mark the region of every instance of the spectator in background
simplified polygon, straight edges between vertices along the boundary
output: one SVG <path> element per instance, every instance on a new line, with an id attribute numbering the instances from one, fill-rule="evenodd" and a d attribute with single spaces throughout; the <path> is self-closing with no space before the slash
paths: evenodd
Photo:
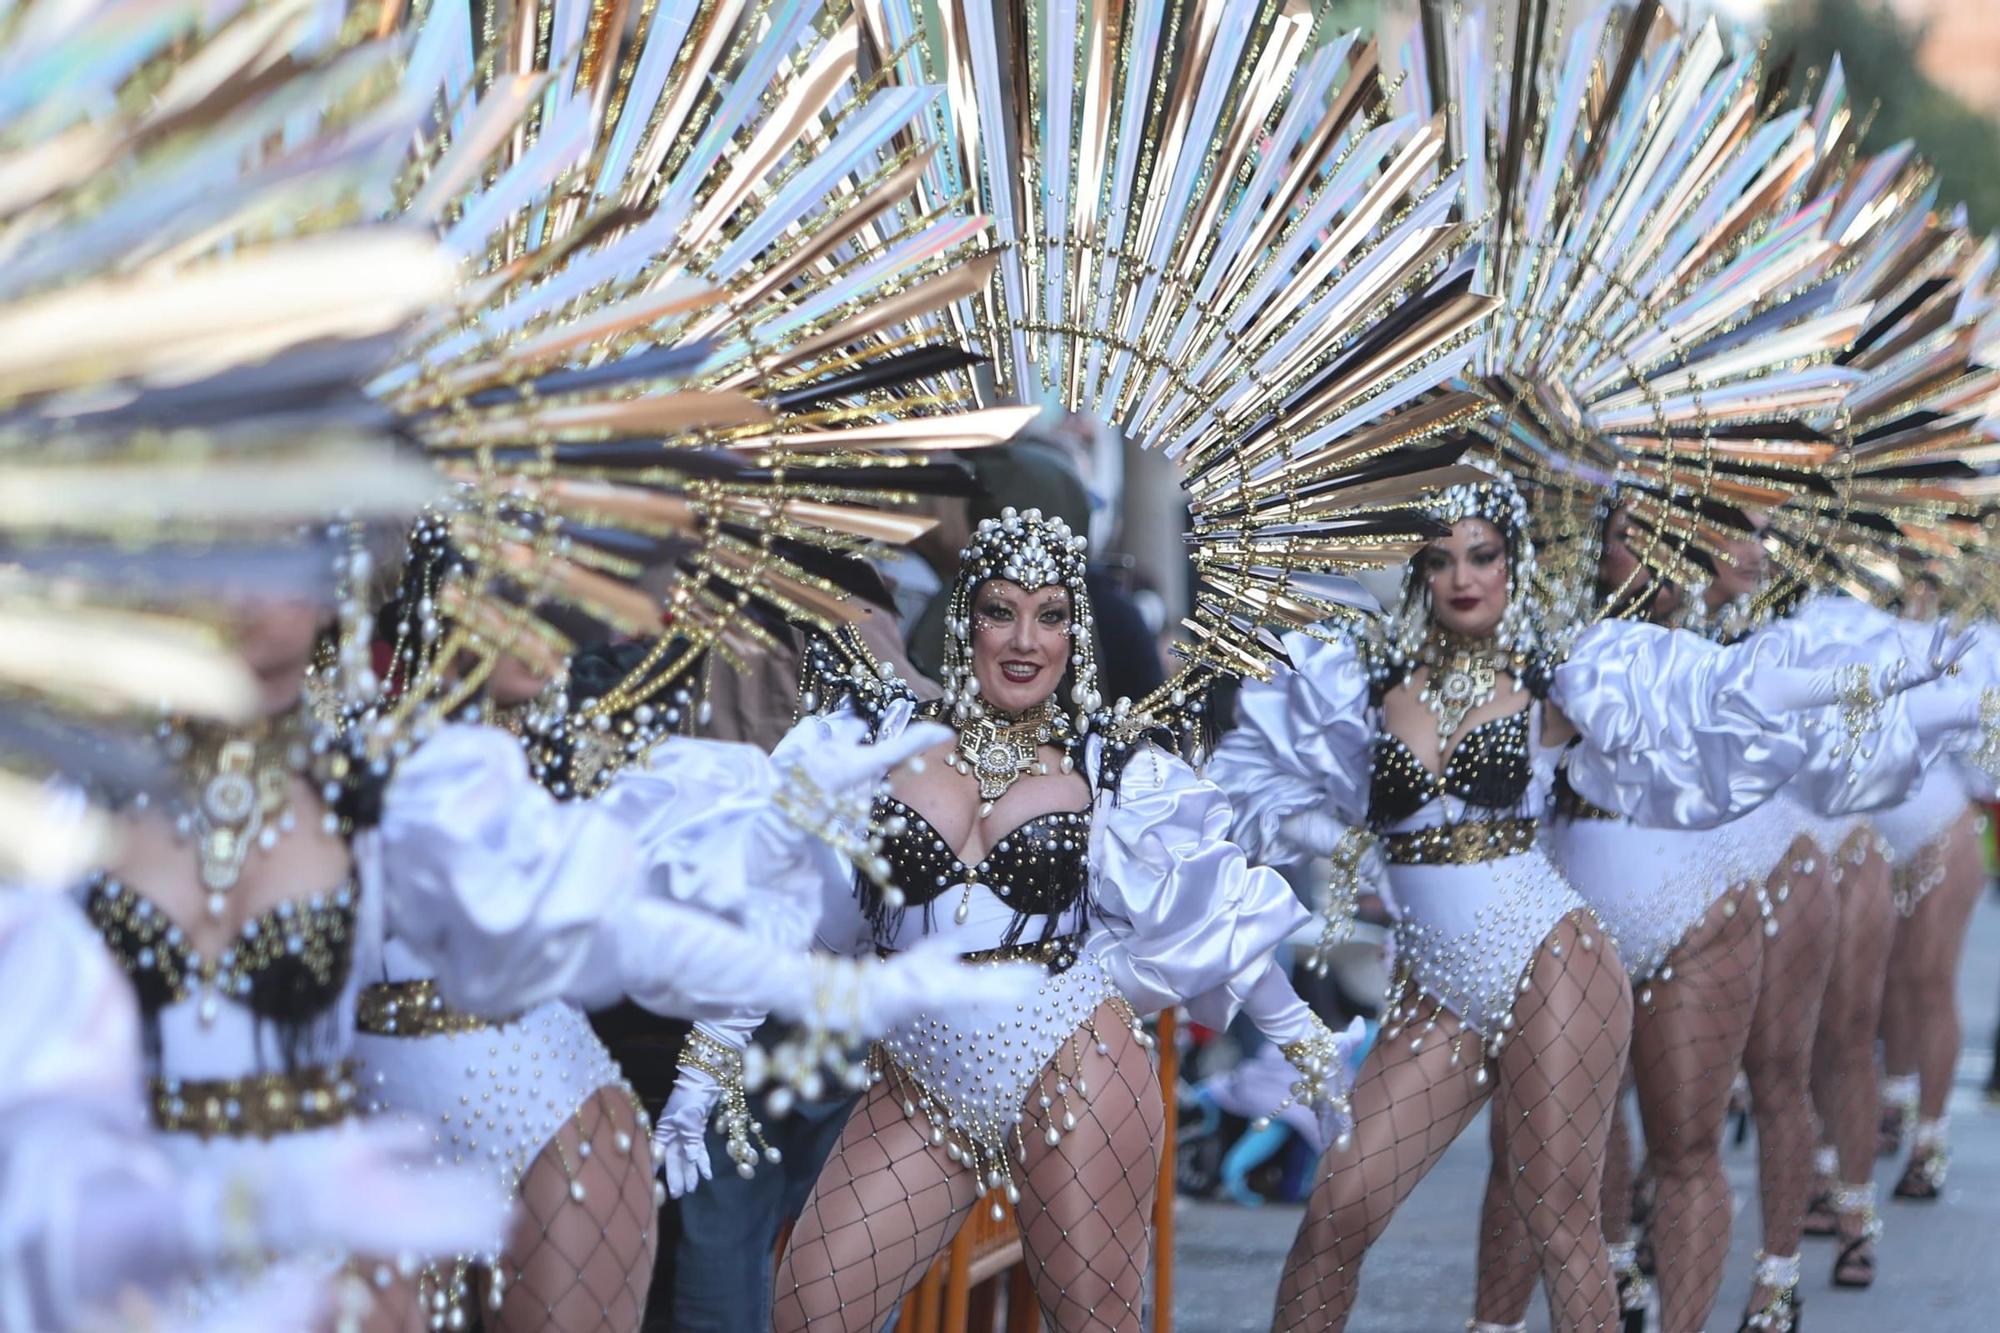
<path id="1" fill-rule="evenodd" d="M 931 600 L 939 594 L 958 567 L 959 553 L 971 536 L 970 502 L 964 495 L 925 495 L 911 512 L 937 520 L 936 526 L 905 547 L 884 548 L 872 562 L 887 587 L 900 635 L 907 636 Z M 972 467 L 961 462 L 969 475 Z"/>

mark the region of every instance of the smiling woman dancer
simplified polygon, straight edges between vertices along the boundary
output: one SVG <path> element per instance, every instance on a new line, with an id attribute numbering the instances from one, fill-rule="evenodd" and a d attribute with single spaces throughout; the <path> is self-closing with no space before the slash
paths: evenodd
<path id="1" fill-rule="evenodd" d="M 1606 1132 L 1631 1033 L 1631 987 L 1595 915 L 1535 846 L 1559 748 L 1571 740 L 1570 777 L 1595 802 L 1663 824 L 1713 824 L 1765 794 L 1801 762 L 1805 750 L 1770 706 L 1820 706 L 1836 698 L 1834 674 L 1758 665 L 1671 630 L 1622 623 L 1598 626 L 1556 673 L 1539 651 L 1527 589 L 1534 558 L 1524 502 L 1508 478 L 1452 489 L 1430 515 L 1451 528 L 1413 562 L 1402 609 L 1382 645 L 1289 637 L 1293 668 L 1243 692 L 1239 729 L 1224 739 L 1209 772 L 1236 800 L 1238 835 L 1253 854 L 1273 858 L 1330 847 L 1345 825 L 1366 825 L 1381 835 L 1399 905 L 1397 995 L 1354 1089 L 1354 1133 L 1328 1152 L 1279 1292 L 1277 1328 L 1343 1328 L 1355 1298 L 1355 1269 L 1396 1208 L 1488 1098 L 1497 1100 L 1514 1204 L 1526 1219 L 1558 1330 L 1611 1327 L 1619 1309 L 1597 1211 Z"/>
<path id="2" fill-rule="evenodd" d="M 891 889 L 866 883 L 826 915 L 820 939 L 837 950 L 898 952 L 936 940 L 971 960 L 1030 959 L 1048 969 L 1040 994 L 1027 1006 L 991 1006 L 941 991 L 926 1013 L 892 1031 L 877 1047 L 878 1080 L 854 1113 L 805 1206 L 776 1279 L 776 1328 L 875 1330 L 984 1194 L 1004 1195 L 1017 1209 L 1037 1301 L 1053 1329 L 1138 1329 L 1162 1126 L 1160 1092 L 1138 1016 L 1181 1001 L 1218 1026 L 1239 1007 L 1306 1072 L 1298 1092 L 1317 1105 L 1330 1132 L 1339 1132 L 1338 1043 L 1294 993 L 1271 953 L 1307 916 L 1275 872 L 1250 868 L 1226 835 L 1229 813 L 1221 792 L 1101 708 L 1082 542 L 1060 521 L 1011 510 L 981 524 L 963 555 L 948 614 L 944 696 L 935 709 L 958 733 L 919 773 L 900 776 L 876 808 Z M 860 670 L 837 680 L 831 649 L 820 648 L 817 689 L 843 689 L 839 711 L 805 720 L 793 737 L 898 736 L 918 710 L 901 685 Z M 663 1123 L 714 1104 L 713 1080 L 686 1065 Z M 698 1035 L 741 1046 L 743 1025 L 701 1025 Z"/>
<path id="3" fill-rule="evenodd" d="M 1559 775 L 1548 852 L 1616 938 L 1634 989 L 1632 1064 L 1649 1170 L 1658 1186 L 1649 1235 L 1657 1256 L 1664 1328 L 1701 1329 L 1716 1298 L 1728 1249 L 1730 1198 L 1719 1145 L 1731 1085 L 1750 1035 L 1770 908 L 1762 886 L 1779 852 L 1734 838 L 1740 819 L 1718 830 L 1650 829 L 1605 811 L 1578 795 Z M 1506 1123 L 1494 1118 L 1495 1152 L 1482 1217 L 1474 1328 L 1514 1330 L 1523 1326 L 1537 1272 L 1520 1215 L 1507 1196 Z M 1631 1166 L 1619 1134 L 1613 1133 L 1603 1198 L 1603 1224 L 1628 1332 L 1644 1327 L 1644 1284 L 1628 1229 Z M 1606 523 L 1598 569 L 1599 590 L 1637 590 L 1657 621 L 1673 615 L 1677 589 L 1653 578 L 1626 544 L 1630 516 L 1620 507 Z M 1716 577 L 1748 582 L 1763 553 L 1752 541 L 1726 553 L 1743 567 Z"/>

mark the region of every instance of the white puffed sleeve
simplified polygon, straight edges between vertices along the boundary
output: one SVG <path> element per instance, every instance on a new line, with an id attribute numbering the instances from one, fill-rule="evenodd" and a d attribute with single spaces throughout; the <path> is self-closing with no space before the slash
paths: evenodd
<path id="1" fill-rule="evenodd" d="M 1800 718 L 1809 756 L 1792 788 L 1796 796 L 1824 815 L 1846 815 L 1880 809 L 1908 799 L 1934 765 L 1977 744 L 1979 732 L 1979 688 L 1993 670 L 1977 639 L 1956 674 L 1892 696 L 1873 708 L 1859 734 L 1850 734 L 1850 719 L 1839 708 L 1819 707 Z M 1878 690 L 1893 677 L 1907 678 L 1933 652 L 1937 623 L 1898 618 L 1847 596 L 1819 595 L 1806 601 L 1791 618 L 1761 629 L 1749 642 L 1783 655 L 1789 664 L 1833 675 L 1856 665 L 1868 668 L 1871 688 Z"/>
<path id="2" fill-rule="evenodd" d="M 1310 918 L 1306 910 L 1276 871 L 1249 865 L 1241 848 L 1228 840 L 1231 809 L 1220 787 L 1200 778 L 1182 760 L 1150 746 L 1132 757 L 1114 791 L 1103 791 L 1093 811 L 1091 901 L 1107 966 L 1123 995 L 1143 1014 L 1183 1002 L 1204 1025 L 1223 1027 L 1273 966 L 1272 952 Z M 1101 758 L 1101 743 L 1093 738 L 1089 758 L 1094 772 Z M 1283 1020 L 1274 1004 L 1270 1021 Z"/>
<path id="3" fill-rule="evenodd" d="M 1246 681 L 1239 695 L 1237 726 L 1223 738 L 1205 769 L 1206 775 L 1226 792 L 1235 810 L 1233 837 L 1257 861 L 1282 863 L 1331 849 L 1325 833 L 1341 826 L 1358 826 L 1365 821 L 1373 727 L 1369 712 L 1369 678 L 1364 664 L 1351 642 L 1328 642 L 1294 632 L 1283 639 L 1292 666 L 1279 668 L 1270 682 Z M 1302 837 L 1294 815 L 1317 815 L 1328 828 L 1315 837 Z"/>
<path id="4" fill-rule="evenodd" d="M 517 742 L 491 727 L 446 726 L 402 764 L 385 794 L 382 823 L 355 847 L 367 883 L 379 884 L 390 932 L 430 964 L 448 1001 L 474 1012 L 503 1016 L 558 999 L 597 1008 L 627 996 L 654 1010 L 693 1018 L 730 1010 L 746 996 L 762 993 L 757 973 L 777 970 L 768 947 L 729 920 L 751 914 L 739 887 L 727 883 L 759 851 L 780 864 L 789 853 L 776 838 L 745 847 L 769 799 L 765 757 L 753 747 L 676 739 L 657 748 L 645 778 L 609 801 L 559 803 L 533 780 Z"/>
<path id="5" fill-rule="evenodd" d="M 853 873 L 838 851 L 824 840 L 800 835 L 775 805 L 778 777 L 773 757 L 750 745 L 676 738 L 663 745 L 649 765 L 623 770 L 594 801 L 607 816 L 631 832 L 650 892 L 660 899 L 709 913 L 774 944 L 800 949 L 810 946 L 831 886 L 845 886 Z"/>
<path id="6" fill-rule="evenodd" d="M 1807 746 L 1786 704 L 1806 701 L 1819 682 L 1788 671 L 1779 654 L 1748 643 L 1724 648 L 1691 633 L 1631 622 L 1605 621 L 1586 629 L 1553 675 L 1549 698 L 1580 735 L 1566 758 L 1570 783 L 1590 802 L 1649 826 L 1712 828 L 1761 803 L 1796 774 L 1807 758 Z"/>

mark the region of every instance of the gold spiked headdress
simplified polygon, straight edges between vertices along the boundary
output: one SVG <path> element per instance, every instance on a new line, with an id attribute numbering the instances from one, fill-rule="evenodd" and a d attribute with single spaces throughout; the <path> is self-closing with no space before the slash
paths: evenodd
<path id="1" fill-rule="evenodd" d="M 335 549 L 299 531 L 335 510 L 360 518 L 408 515 L 439 490 L 430 470 L 392 456 L 392 423 L 359 392 L 358 379 L 383 364 L 398 330 L 450 289 L 452 267 L 429 238 L 360 221 L 383 211 L 396 164 L 420 118 L 394 97 L 400 50 L 391 42 L 342 43 L 319 31 L 309 4 L 274 0 L 204 27 L 204 5 L 121 0 L 76 4 L 31 0 L 0 17 L 0 827 L 0 876 L 57 880 L 102 849 L 90 835 L 106 826 L 49 819 L 42 781 L 53 772 L 124 791 L 162 779 L 145 737 L 163 707 L 185 715 L 238 720 L 256 711 L 254 682 L 209 626 L 214 607 L 267 597 L 332 603 Z"/>
<path id="2" fill-rule="evenodd" d="M 1179 464 L 1197 587 L 1183 669 L 1154 702 L 1164 704 L 1205 672 L 1263 674 L 1280 651 L 1271 631 L 1310 627 L 1370 603 L 1349 572 L 1407 558 L 1434 530 L 1412 505 L 1469 474 L 1451 465 L 1463 446 L 1444 437 L 1486 408 L 1471 391 L 1442 392 L 1492 302 L 1474 289 L 1457 202 L 1457 177 L 1436 118 L 1389 114 L 1372 41 L 1335 33 L 1306 0 L 1033 1 L 1024 5 L 947 5 L 945 30 L 921 51 L 949 92 L 950 146 L 925 167 L 926 199 L 969 197 L 992 224 L 993 277 L 956 313 L 973 345 L 992 360 L 979 377 L 983 401 L 1055 402 L 1107 422 Z M 865 5 L 893 49 L 912 31 L 906 0 Z"/>
<path id="3" fill-rule="evenodd" d="M 1425 0 L 1406 98 L 1417 112 L 1445 111 L 1452 154 L 1466 159 L 1467 213 L 1485 219 L 1484 282 L 1503 302 L 1472 363 L 1472 380 L 1505 409 L 1477 429 L 1533 495 L 1546 596 L 1573 621 L 1588 617 L 1602 522 L 1614 502 L 1630 506 L 1639 559 L 1666 578 L 1687 579 L 1691 553 L 1717 559 L 1727 541 L 1751 533 L 1747 512 L 1791 505 L 1814 549 L 1844 510 L 1845 397 L 1861 376 L 1838 362 L 1869 316 L 1867 298 L 1829 284 L 1843 263 L 1843 219 L 1815 169 L 1821 158 L 1807 113 L 1773 108 L 1754 52 L 1731 52 L 1712 22 L 1686 32 L 1653 0 L 1593 8 L 1565 32 L 1563 6 L 1547 0 L 1500 0 L 1489 7 Z"/>
<path id="4" fill-rule="evenodd" d="M 981 288 L 994 261 L 973 251 L 978 225 L 955 200 L 920 198 L 917 179 L 934 152 L 924 117 L 941 93 L 899 81 L 901 52 L 878 48 L 850 4 L 739 0 L 633 7 L 616 0 L 500 6 L 477 31 L 468 0 L 433 0 L 418 17 L 407 84 L 433 107 L 433 129 L 404 178 L 403 214 L 432 226 L 466 262 L 458 299 L 434 315 L 376 390 L 445 473 L 466 486 L 449 521 L 466 576 L 453 580 L 449 640 L 430 651 L 446 664 L 510 645 L 550 659 L 573 646 L 543 609 L 580 611 L 612 635 L 651 639 L 655 648 L 585 713 L 628 711 L 676 683 L 705 653 L 737 658 L 769 640 L 761 624 L 782 619 L 832 626 L 855 618 L 837 580 L 838 561 L 873 541 L 905 542 L 929 525 L 898 510 L 914 491 L 940 483 L 928 453 L 998 443 L 1033 415 L 1021 409 L 976 410 L 963 353 L 942 311 Z M 447 709 L 479 683 L 477 669 L 451 682 L 433 672 L 395 705 L 408 718 L 433 695 Z"/>
<path id="5" fill-rule="evenodd" d="M 1845 151 L 1852 127 L 1842 66 L 1836 58 L 1813 102 L 1813 122 L 1820 141 L 1838 151 L 1823 174 L 1836 206 L 1835 225 L 1847 238 L 1848 260 L 1836 281 L 1841 300 L 1868 302 L 1871 317 L 1841 362 L 1857 379 L 1839 407 L 1851 430 L 1850 483 L 1838 523 L 1802 534 L 1800 517 L 1790 505 L 1776 512 L 1766 543 L 1781 551 L 1824 540 L 1832 579 L 1853 593 L 1881 603 L 1899 598 L 1906 575 L 1978 544 L 1983 470 L 1996 461 L 1992 412 L 2000 400 L 2000 373 L 1986 336 L 1994 311 L 1994 275 L 2000 249 L 1969 234 L 1962 210 L 1941 209 L 1932 171 L 1906 143 L 1864 159 Z"/>

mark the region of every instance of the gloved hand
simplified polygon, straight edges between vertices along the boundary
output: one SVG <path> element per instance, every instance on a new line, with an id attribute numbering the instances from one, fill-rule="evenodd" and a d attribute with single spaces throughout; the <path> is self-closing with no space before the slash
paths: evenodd
<path id="1" fill-rule="evenodd" d="M 1039 964 L 1025 963 L 965 965 L 955 943 L 934 936 L 903 953 L 881 961 L 816 957 L 807 971 L 806 984 L 795 988 L 775 1009 L 776 1013 L 846 1038 L 860 1040 L 878 1037 L 939 1003 L 1026 1004 L 1035 997 L 1048 974 Z"/>
<path id="2" fill-rule="evenodd" d="M 1334 1052 L 1327 1067 L 1320 1074 L 1320 1093 L 1309 1102 L 1319 1126 L 1322 1148 L 1331 1145 L 1345 1146 L 1353 1124 L 1349 1095 L 1353 1086 L 1351 1062 L 1354 1050 L 1366 1039 L 1365 1022 L 1355 1017 L 1344 1031 L 1333 1036 Z"/>
<path id="3" fill-rule="evenodd" d="M 191 1181 L 182 1193 L 188 1210 L 188 1232 L 198 1252 L 222 1259 L 254 1253 L 298 1254 L 325 1251 L 422 1261 L 499 1252 L 514 1203 L 492 1172 L 437 1166 L 427 1134 L 412 1125 L 356 1122 L 332 1134 L 288 1136 L 240 1145 L 225 1172 Z"/>
<path id="4" fill-rule="evenodd" d="M 708 1127 L 721 1092 L 720 1084 L 705 1071 L 683 1065 L 679 1069 L 672 1093 L 656 1123 L 652 1134 L 656 1167 L 671 1197 L 680 1199 L 713 1176 L 706 1140 Z"/>
<path id="5" fill-rule="evenodd" d="M 1941 619 L 1936 623 L 1928 649 L 1920 661 L 1913 663 L 1898 662 L 1882 675 L 1881 693 L 1884 698 L 1936 680 L 1948 674 L 1954 674 L 1958 664 L 1974 646 L 1976 635 L 1970 628 L 1954 635 L 1948 622 Z"/>
<path id="6" fill-rule="evenodd" d="M 920 753 L 952 740 L 951 730 L 936 723 L 913 723 L 897 736 L 874 743 L 858 743 L 836 738 L 814 738 L 811 743 L 783 747 L 772 756 L 781 778 L 804 790 L 808 788 L 837 799 L 854 793 L 856 788 L 870 788 L 888 773 Z"/>
<path id="7" fill-rule="evenodd" d="M 1316 856 L 1330 856 L 1339 846 L 1349 827 L 1323 809 L 1307 808 L 1285 815 L 1280 822 L 1280 831 L 1284 839 L 1293 847 Z"/>
<path id="8" fill-rule="evenodd" d="M 839 856 L 879 876 L 886 874 L 869 834 L 874 797 L 885 775 L 923 751 L 950 741 L 952 732 L 935 724 L 913 724 L 893 738 L 869 744 L 825 728 L 801 728 L 770 756 L 777 782 L 763 826 L 768 832 L 773 877 L 782 879 L 785 870 L 819 868 L 817 875 L 837 874 L 844 868 L 827 866 L 827 858 Z"/>

